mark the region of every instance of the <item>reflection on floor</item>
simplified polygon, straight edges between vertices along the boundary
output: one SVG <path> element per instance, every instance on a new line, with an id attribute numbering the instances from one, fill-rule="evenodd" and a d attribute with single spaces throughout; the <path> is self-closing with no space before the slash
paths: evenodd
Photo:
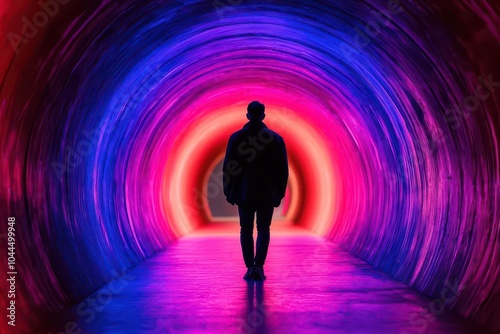
<path id="1" fill-rule="evenodd" d="M 245 274 L 236 224 L 224 223 L 217 231 L 208 227 L 179 240 L 169 248 L 129 271 L 119 279 L 112 282 L 56 318 L 40 333 L 255 333 L 476 333 L 481 331 L 450 312 L 436 309 L 436 303 L 321 238 L 297 229 L 273 227 L 268 259 L 265 266 L 266 282 L 247 282 L 241 278 Z"/>

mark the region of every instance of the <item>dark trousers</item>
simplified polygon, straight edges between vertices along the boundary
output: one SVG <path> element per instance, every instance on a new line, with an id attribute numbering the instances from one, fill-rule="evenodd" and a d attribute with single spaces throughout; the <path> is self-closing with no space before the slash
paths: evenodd
<path id="1" fill-rule="evenodd" d="M 240 239 L 244 261 L 247 268 L 249 268 L 255 264 L 255 266 L 263 266 L 267 255 L 270 239 L 270 228 L 274 207 L 272 206 L 254 207 L 246 205 L 239 205 L 238 208 L 240 220 Z M 254 221 L 255 213 L 257 217 L 257 232 L 256 253 L 254 258 L 254 241 L 253 237 Z"/>

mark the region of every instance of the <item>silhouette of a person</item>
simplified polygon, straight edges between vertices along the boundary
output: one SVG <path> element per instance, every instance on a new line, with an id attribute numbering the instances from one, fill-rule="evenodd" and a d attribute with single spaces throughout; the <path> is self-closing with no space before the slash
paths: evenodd
<path id="1" fill-rule="evenodd" d="M 265 106 L 257 101 L 253 101 L 248 105 L 246 117 L 249 121 L 241 129 L 230 136 L 223 165 L 223 175 L 224 193 L 228 202 L 233 205 L 238 205 L 238 209 L 240 221 L 240 239 L 244 262 L 248 269 L 244 277 L 246 279 L 252 278 L 258 280 L 265 279 L 263 267 L 267 256 L 270 238 L 270 227 L 274 208 L 279 206 L 284 197 L 288 178 L 288 164 L 286 148 L 283 138 L 278 134 L 270 129 L 262 122 L 265 117 Z M 257 232 L 256 252 L 254 258 L 254 248 L 253 231 L 255 213 L 257 217 Z"/>

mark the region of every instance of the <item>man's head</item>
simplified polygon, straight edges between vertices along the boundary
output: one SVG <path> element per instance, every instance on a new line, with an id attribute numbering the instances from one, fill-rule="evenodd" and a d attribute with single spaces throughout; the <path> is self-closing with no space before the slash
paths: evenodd
<path id="1" fill-rule="evenodd" d="M 248 105 L 247 110 L 247 119 L 253 122 L 257 122 L 262 121 L 265 117 L 265 106 L 259 102 L 257 101 L 253 101 Z"/>

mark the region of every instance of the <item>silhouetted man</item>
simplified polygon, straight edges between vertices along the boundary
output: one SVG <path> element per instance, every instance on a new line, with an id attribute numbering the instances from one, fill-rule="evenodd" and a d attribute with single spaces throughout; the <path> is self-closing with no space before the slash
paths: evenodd
<path id="1" fill-rule="evenodd" d="M 288 177 L 288 165 L 286 149 L 282 137 L 270 129 L 262 122 L 265 117 L 265 106 L 256 100 L 248 105 L 246 117 L 249 121 L 241 129 L 230 136 L 223 165 L 223 175 L 224 193 L 228 202 L 233 205 L 237 203 L 240 220 L 240 239 L 244 261 L 248 270 L 244 277 L 246 279 L 252 278 L 258 280 L 265 279 L 263 266 L 267 255 L 270 238 L 270 228 L 274 207 L 278 207 L 285 194 Z M 255 213 L 257 217 L 257 229 L 258 233 L 255 258 L 254 255 L 254 242 L 253 237 L 254 219 Z"/>

